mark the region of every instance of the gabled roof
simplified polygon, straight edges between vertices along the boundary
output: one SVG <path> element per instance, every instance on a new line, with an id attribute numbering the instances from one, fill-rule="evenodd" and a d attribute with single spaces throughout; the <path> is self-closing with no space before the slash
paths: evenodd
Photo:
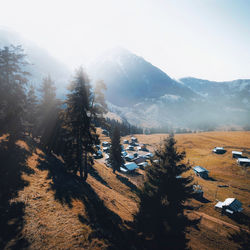
<path id="1" fill-rule="evenodd" d="M 236 212 L 239 212 L 243 210 L 242 207 L 242 203 L 236 199 L 234 198 L 228 198 L 223 202 L 220 201 L 214 206 L 218 208 L 229 207 L 232 211 Z"/>
<path id="2" fill-rule="evenodd" d="M 250 159 L 246 158 L 238 158 L 237 162 L 238 161 L 239 162 L 246 163 L 250 163 Z"/>
<path id="3" fill-rule="evenodd" d="M 138 168 L 137 164 L 133 162 L 129 163 L 124 164 L 124 165 L 126 168 L 127 169 L 131 171 Z"/>
<path id="4" fill-rule="evenodd" d="M 142 167 L 148 166 L 148 162 L 141 162 L 143 163 L 139 163 L 138 166 L 144 166 Z"/>
<path id="5" fill-rule="evenodd" d="M 235 154 L 242 155 L 242 152 L 236 151 L 232 151 L 232 154 Z"/>
<path id="6" fill-rule="evenodd" d="M 132 160 L 133 158 L 134 160 L 134 155 L 130 154 L 128 154 L 124 156 L 126 157 L 124 158 L 128 158 Z"/>
<path id="7" fill-rule="evenodd" d="M 193 170 L 199 173 L 206 172 L 210 172 L 204 168 L 200 166 L 196 166 L 192 168 L 194 169 Z"/>
<path id="8" fill-rule="evenodd" d="M 213 149 L 220 150 L 224 150 L 224 148 L 222 147 L 216 147 Z"/>

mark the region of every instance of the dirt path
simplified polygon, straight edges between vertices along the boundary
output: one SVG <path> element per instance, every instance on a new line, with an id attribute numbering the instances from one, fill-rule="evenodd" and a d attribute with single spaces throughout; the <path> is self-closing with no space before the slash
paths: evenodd
<path id="1" fill-rule="evenodd" d="M 204 218 L 206 219 L 214 222 L 220 225 L 226 226 L 239 232 L 241 230 L 243 230 L 249 233 L 250 233 L 248 230 L 241 228 L 240 227 L 229 223 L 221 220 L 212 216 L 206 214 L 201 212 L 193 212 L 196 214 L 200 216 L 202 217 L 200 218 Z"/>

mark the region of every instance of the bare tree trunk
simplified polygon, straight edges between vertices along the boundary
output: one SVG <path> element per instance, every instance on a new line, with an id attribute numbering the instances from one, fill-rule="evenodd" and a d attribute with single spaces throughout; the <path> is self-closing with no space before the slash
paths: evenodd
<path id="1" fill-rule="evenodd" d="M 87 151 L 85 151 L 84 160 L 84 174 L 83 181 L 85 182 L 87 180 L 88 174 L 88 162 L 87 155 Z"/>
<path id="2" fill-rule="evenodd" d="M 79 162 L 79 167 L 80 177 L 81 179 L 85 178 L 83 176 L 83 170 L 82 161 Z"/>

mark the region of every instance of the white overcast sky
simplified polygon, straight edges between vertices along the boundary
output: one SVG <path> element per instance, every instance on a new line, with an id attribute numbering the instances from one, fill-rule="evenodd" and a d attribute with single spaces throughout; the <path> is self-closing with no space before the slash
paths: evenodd
<path id="1" fill-rule="evenodd" d="M 231 80 L 241 78 L 250 78 L 250 0 L 98 0 L 0 0 L 0 26 L 10 28 L 20 33 L 26 38 L 33 41 L 38 45 L 46 49 L 54 56 L 73 68 L 81 64 L 85 64 L 91 59 L 107 49 L 117 46 L 123 47 L 144 58 L 174 78 L 189 76 L 212 80 Z"/>

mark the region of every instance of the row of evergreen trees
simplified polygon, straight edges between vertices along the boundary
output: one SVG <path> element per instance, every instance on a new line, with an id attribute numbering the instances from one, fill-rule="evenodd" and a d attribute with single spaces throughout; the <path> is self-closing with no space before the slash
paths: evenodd
<path id="1" fill-rule="evenodd" d="M 103 114 L 107 112 L 107 108 L 104 97 L 105 84 L 101 82 L 96 83 L 96 89 L 92 88 L 89 78 L 82 68 L 78 69 L 73 80 L 70 84 L 69 93 L 64 103 L 56 98 L 56 88 L 54 83 L 50 76 L 44 78 L 38 90 L 39 98 L 37 98 L 34 86 L 28 84 L 28 78 L 29 73 L 24 70 L 27 63 L 25 59 L 25 55 L 21 47 L 10 46 L 0 49 L 0 134 L 9 134 L 9 150 L 13 149 L 16 141 L 28 135 L 36 139 L 47 154 L 54 152 L 60 154 L 65 162 L 68 169 L 76 174 L 78 170 L 81 177 L 86 180 L 88 173 L 88 168 L 92 161 L 92 155 L 95 151 L 95 145 L 99 143 L 98 134 L 97 136 L 95 124 L 105 124 Z"/>
<path id="2" fill-rule="evenodd" d="M 9 134 L 8 146 L 10 154 L 17 139 L 29 136 L 36 140 L 48 155 L 55 153 L 62 157 L 68 170 L 75 174 L 79 173 L 84 182 L 88 175 L 88 169 L 93 163 L 92 155 L 95 151 L 95 145 L 100 143 L 96 130 L 96 126 L 104 123 L 103 115 L 106 111 L 104 96 L 105 85 L 101 82 L 97 83 L 97 88 L 93 91 L 88 77 L 81 67 L 77 72 L 69 88 L 69 93 L 64 103 L 57 99 L 55 85 L 49 76 L 44 79 L 38 91 L 41 98 L 36 97 L 36 91 L 33 86 L 28 86 L 28 72 L 24 71 L 26 63 L 25 56 L 21 47 L 10 47 L 0 48 L 0 134 Z M 190 222 L 184 213 L 185 201 L 192 196 L 191 177 L 175 178 L 189 170 L 189 166 L 182 163 L 185 154 L 177 151 L 175 139 L 171 135 L 155 153 L 157 162 L 151 162 L 152 166 L 146 170 L 146 180 L 139 194 L 139 210 L 134 216 L 133 228 L 135 237 L 134 241 L 137 249 L 185 249 L 187 242 L 185 235 L 186 229 Z M 122 161 L 121 155 L 120 134 L 138 133 L 139 130 L 111 121 L 112 132 L 110 161 L 113 167 L 114 172 L 120 168 Z"/>
<path id="3" fill-rule="evenodd" d="M 116 129 L 114 128 L 118 128 L 120 132 L 120 135 L 123 136 L 134 134 L 143 134 L 143 129 L 140 127 L 132 125 L 126 120 L 124 118 L 121 122 L 119 121 L 114 119 L 106 118 L 106 124 L 103 124 L 103 127 L 107 130 L 108 130 L 110 135 L 112 135 L 112 132 Z"/>

